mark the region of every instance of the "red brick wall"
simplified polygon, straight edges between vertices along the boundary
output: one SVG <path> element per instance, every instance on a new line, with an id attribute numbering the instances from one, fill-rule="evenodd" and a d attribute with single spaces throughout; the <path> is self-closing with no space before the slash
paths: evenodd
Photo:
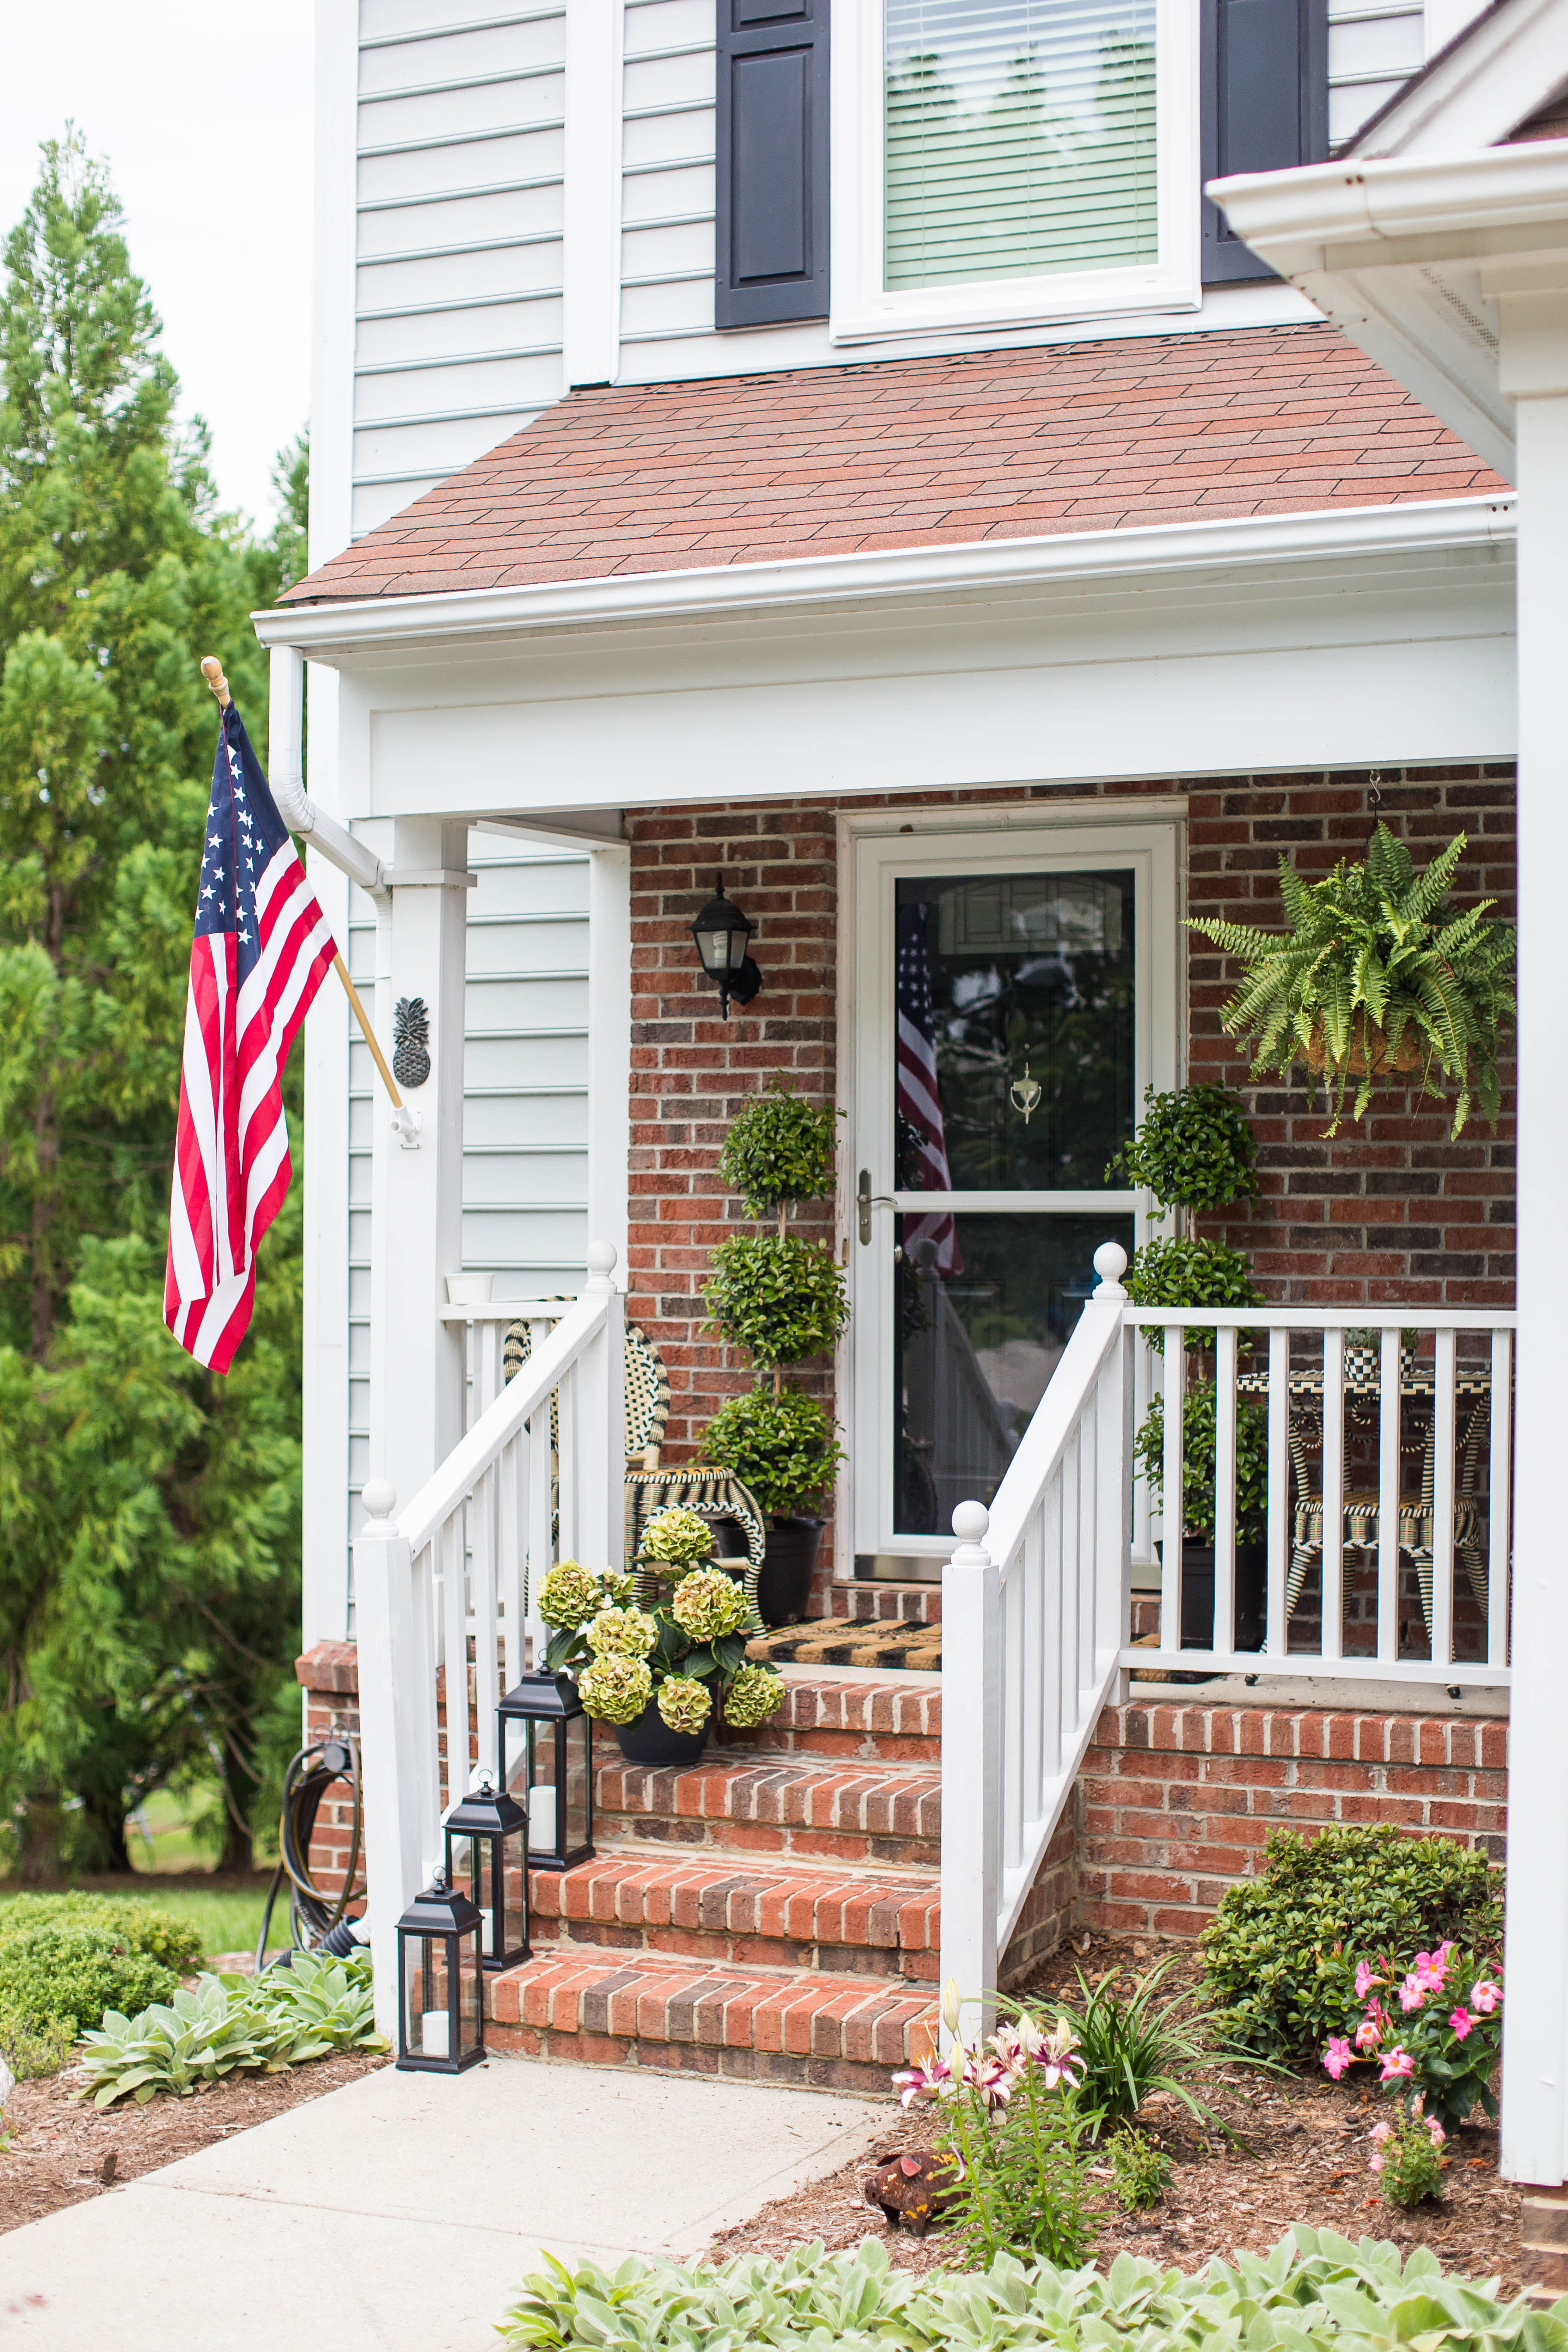
<path id="1" fill-rule="evenodd" d="M 353 1643 L 322 1642 L 296 1661 L 296 1675 L 307 1696 L 307 1743 L 360 1733 L 357 1647 Z M 341 1885 L 352 1844 L 353 1804 L 349 1783 L 338 1782 L 325 1797 L 318 1811 L 308 1858 L 310 1875 L 322 1890 L 334 1895 Z M 274 1935 L 287 1940 L 287 1914 L 275 1914 Z M 358 1874 L 363 1874 L 363 1842 Z"/>
<path id="2" fill-rule="evenodd" d="M 1280 1826 L 1304 1830 L 1329 1823 L 1392 1823 L 1411 1831 L 1447 1834 L 1503 1863 L 1507 1785 L 1507 1723 L 1500 1719 L 1225 1707 L 1199 1703 L 1190 1706 L 1137 1704 L 1105 1710 L 1076 1789 L 1079 1916 L 1085 1925 L 1188 1937 L 1198 1933 L 1229 1884 L 1254 1874 L 1268 1834 Z"/>
<path id="3" fill-rule="evenodd" d="M 706 1335 L 700 1289 L 710 1250 L 741 1218 L 714 1172 L 728 1120 L 775 1076 L 826 1099 L 835 1091 L 836 812 L 860 800 L 656 812 L 632 816 L 633 1016 L 628 1307 L 663 1352 L 673 1387 L 667 1458 L 690 1458 L 711 1412 L 752 1380 L 744 1357 Z M 1381 1097 L 1364 1123 L 1329 1143 L 1305 1074 L 1251 1087 L 1244 1051 L 1223 1035 L 1218 1015 L 1233 987 L 1217 955 L 1194 936 L 1189 950 L 1191 1073 L 1238 1086 L 1249 1102 L 1259 1139 L 1263 1194 L 1253 1212 L 1212 1221 L 1210 1230 L 1249 1252 L 1265 1295 L 1289 1301 L 1411 1299 L 1413 1303 L 1512 1304 L 1512 1095 L 1495 1138 L 1477 1117 L 1458 1143 L 1448 1141 L 1447 1114 L 1415 1093 Z M 1276 867 L 1282 850 L 1310 875 L 1362 848 L 1370 829 L 1369 780 L 1364 773 L 1202 781 L 1157 779 L 1107 789 L 1108 799 L 1187 793 L 1189 908 L 1271 926 L 1279 920 Z M 1383 772 L 1383 811 L 1421 857 L 1461 828 L 1472 841 L 1459 877 L 1461 902 L 1489 895 L 1514 912 L 1514 795 L 1509 767 Z M 763 989 L 752 1005 L 720 1021 L 713 992 L 700 978 L 688 928 L 722 867 L 727 889 L 752 918 Z M 921 805 L 971 806 L 977 801 L 1040 803 L 1085 796 L 1079 786 L 919 797 Z M 831 1370 L 819 1365 L 793 1377 L 826 1395 Z M 831 1234 L 826 1211 L 803 1218 L 802 1232 Z"/>

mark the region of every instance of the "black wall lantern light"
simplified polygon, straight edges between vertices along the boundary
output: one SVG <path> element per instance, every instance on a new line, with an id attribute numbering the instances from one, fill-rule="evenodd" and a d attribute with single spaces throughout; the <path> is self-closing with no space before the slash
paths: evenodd
<path id="1" fill-rule="evenodd" d="M 529 1958 L 527 1818 L 521 1805 L 494 1785 L 493 1775 L 480 1774 L 479 1785 L 446 1815 L 446 1880 L 449 1888 L 460 1886 L 482 1914 L 481 1964 L 487 1971 L 510 1968 Z"/>
<path id="2" fill-rule="evenodd" d="M 416 1895 L 397 1923 L 399 2011 L 399 2069 L 458 2074 L 484 2058 L 482 1968 L 480 1948 L 484 1915 L 461 1891 L 448 1887 L 444 1870 L 435 1871 L 430 1886 Z"/>
<path id="3" fill-rule="evenodd" d="M 760 992 L 763 975 L 746 950 L 755 926 L 724 895 L 721 874 L 715 877 L 715 895 L 689 927 L 704 971 L 718 985 L 723 1016 L 727 1021 L 730 1000 L 747 1006 Z"/>
<path id="4" fill-rule="evenodd" d="M 563 1871 L 593 1857 L 593 1774 L 592 1721 L 584 1712 L 571 1675 L 528 1671 L 498 1705 L 498 1741 L 500 1790 L 521 1798 L 527 1808 L 528 1862 L 532 1870 Z"/>

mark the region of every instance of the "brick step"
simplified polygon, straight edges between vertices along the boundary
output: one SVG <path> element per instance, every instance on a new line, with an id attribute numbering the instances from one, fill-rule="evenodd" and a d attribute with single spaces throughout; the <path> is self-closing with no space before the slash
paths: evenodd
<path id="1" fill-rule="evenodd" d="M 941 1760 L 941 1689 L 911 1684 L 898 1675 L 814 1679 L 808 1669 L 783 1668 L 787 1695 L 784 1707 L 765 1725 L 734 1735 L 721 1732 L 716 1752 L 726 1756 L 736 1748 L 886 1762 L 926 1762 L 935 1769 Z"/>
<path id="2" fill-rule="evenodd" d="M 664 1859 L 611 1850 L 566 1874 L 533 1873 L 531 1883 L 531 1936 L 536 1951 L 569 1946 L 618 1951 L 660 1951 L 696 1962 L 934 1979 L 939 1967 L 940 1894 L 936 1872 L 858 1873 L 782 1861 L 754 1861 L 726 1853 Z"/>
<path id="3" fill-rule="evenodd" d="M 599 2064 L 626 2064 L 890 2095 L 890 2074 L 933 2046 L 937 2010 L 928 1991 L 862 1978 L 709 1966 L 647 1952 L 605 1956 L 574 1951 L 536 1959 L 488 1980 L 488 2042 L 501 2051 Z"/>
<path id="4" fill-rule="evenodd" d="M 834 1583 L 829 1590 L 829 1614 L 856 1622 L 898 1622 L 932 1626 L 942 1622 L 942 1588 L 939 1581 L 903 1584 L 869 1580 Z"/>
<path id="5" fill-rule="evenodd" d="M 598 1765 L 595 1773 L 595 1835 L 623 1847 L 645 1844 L 721 1852 L 742 1860 L 770 1853 L 805 1859 L 937 1865 L 940 1862 L 940 1767 L 723 1749 L 711 1752 L 693 1768 L 646 1767 L 622 1761 Z"/>

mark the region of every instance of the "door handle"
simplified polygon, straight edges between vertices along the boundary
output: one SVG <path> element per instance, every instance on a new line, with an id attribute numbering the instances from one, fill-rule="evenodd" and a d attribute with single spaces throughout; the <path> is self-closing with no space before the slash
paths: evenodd
<path id="1" fill-rule="evenodd" d="M 858 1237 L 860 1244 L 867 1246 L 871 1241 L 871 1210 L 880 1205 L 895 1206 L 893 1196 L 879 1196 L 872 1194 L 870 1171 L 862 1168 L 859 1174 L 857 1194 Z"/>

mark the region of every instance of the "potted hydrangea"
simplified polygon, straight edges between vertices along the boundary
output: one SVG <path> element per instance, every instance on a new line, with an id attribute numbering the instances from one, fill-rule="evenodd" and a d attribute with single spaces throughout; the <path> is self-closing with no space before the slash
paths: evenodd
<path id="1" fill-rule="evenodd" d="M 572 1670 L 586 1714 L 614 1727 L 623 1754 L 631 1761 L 648 1765 L 689 1764 L 701 1755 L 717 1707 L 736 1728 L 765 1722 L 784 1701 L 784 1683 L 775 1671 L 746 1663 L 744 1589 L 725 1573 L 708 1565 L 713 1531 L 696 1513 L 677 1509 L 659 1514 L 647 1528 L 640 1564 L 646 1579 L 663 1589 L 643 1606 L 633 1599 L 633 1578 L 594 1573 L 571 1560 L 550 1570 L 539 1592 L 539 1612 L 553 1631 L 545 1655 L 549 1671 Z"/>

